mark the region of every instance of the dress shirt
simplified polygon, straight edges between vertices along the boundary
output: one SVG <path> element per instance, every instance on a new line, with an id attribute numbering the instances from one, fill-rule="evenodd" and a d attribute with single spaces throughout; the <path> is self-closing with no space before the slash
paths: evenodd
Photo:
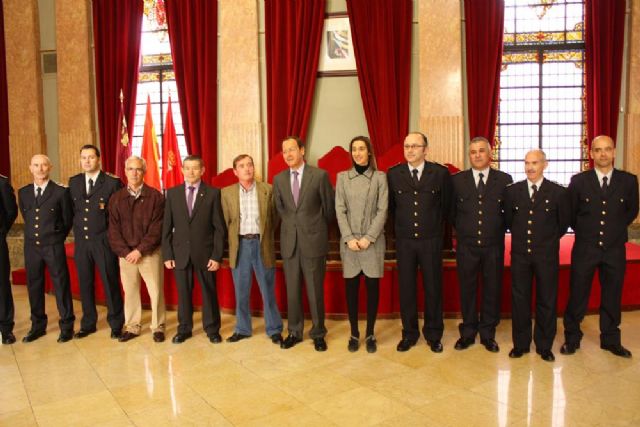
<path id="1" fill-rule="evenodd" d="M 527 185 L 530 199 L 532 197 L 533 193 L 532 185 L 533 187 L 534 183 L 537 187 L 537 191 L 540 191 L 541 184 L 543 183 L 544 178 L 540 178 L 537 182 L 533 182 L 528 179 L 527 180 Z"/>
<path id="2" fill-rule="evenodd" d="M 247 191 L 242 185 L 239 185 L 240 216 L 239 235 L 254 234 L 259 234 L 260 232 L 258 199 L 257 194 L 255 180 Z"/>
<path id="3" fill-rule="evenodd" d="M 191 212 L 192 211 L 196 201 L 196 197 L 198 193 L 201 182 L 199 179 L 196 183 L 192 184 L 187 183 L 186 181 L 184 182 L 185 186 L 185 199 L 188 204 L 189 196 L 189 187 L 193 187 L 195 188 L 192 202 L 194 204 L 189 208 L 191 208 Z"/>
<path id="4" fill-rule="evenodd" d="M 595 168 L 594 168 L 596 172 L 598 179 L 600 187 L 602 187 L 604 177 L 607 177 L 607 185 L 610 186 L 611 184 L 611 180 L 612 176 L 613 168 L 606 174 L 602 173 L 599 169 Z"/>
<path id="5" fill-rule="evenodd" d="M 417 177 L 419 181 L 421 178 L 421 176 L 425 166 L 425 162 L 423 161 L 420 166 L 415 167 L 411 166 L 408 162 L 407 164 L 411 176 L 413 177 L 413 170 L 415 169 L 419 170 L 418 171 Z"/>
<path id="6" fill-rule="evenodd" d="M 85 173 L 85 185 L 86 193 L 88 196 L 89 192 L 89 179 L 92 179 L 94 188 L 95 188 L 96 183 L 100 173 L 100 170 L 92 175 L 90 175 L 87 173 Z"/>
<path id="7" fill-rule="evenodd" d="M 39 186 L 38 185 L 34 183 L 34 193 L 37 198 L 38 193 L 37 192 L 38 187 L 39 188 L 41 188 L 41 195 L 44 194 L 44 193 L 49 182 L 49 180 L 46 180 L 44 183 Z"/>
<path id="8" fill-rule="evenodd" d="M 490 171 L 490 167 L 486 167 L 485 169 L 481 170 L 477 170 L 472 168 L 472 172 L 474 179 L 476 187 L 478 186 L 480 178 L 479 175 L 481 172 L 483 175 L 483 181 L 485 185 L 486 186 L 488 178 Z"/>
<path id="9" fill-rule="evenodd" d="M 293 172 L 297 171 L 298 173 L 298 182 L 301 189 L 302 184 L 303 170 L 304 172 L 305 163 L 303 163 L 298 169 L 294 169 L 290 168 L 290 180 L 291 188 L 293 188 L 294 174 Z"/>

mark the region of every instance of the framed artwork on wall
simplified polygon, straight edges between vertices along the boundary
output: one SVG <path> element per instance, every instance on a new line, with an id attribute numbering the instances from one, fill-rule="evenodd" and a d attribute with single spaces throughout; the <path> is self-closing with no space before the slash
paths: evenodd
<path id="1" fill-rule="evenodd" d="M 356 63 L 349 21 L 348 17 L 346 13 L 339 13 L 337 14 L 328 14 L 324 22 L 320 51 L 320 55 L 318 69 L 318 75 L 322 77 L 337 76 L 353 76 L 357 75 Z"/>

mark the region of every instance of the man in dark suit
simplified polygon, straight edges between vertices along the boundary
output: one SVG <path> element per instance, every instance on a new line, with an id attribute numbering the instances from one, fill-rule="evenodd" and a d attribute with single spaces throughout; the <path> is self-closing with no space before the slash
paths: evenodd
<path id="1" fill-rule="evenodd" d="M 216 272 L 222 263 L 225 228 L 221 206 L 220 190 L 205 184 L 201 178 L 206 170 L 201 157 L 193 155 L 184 159 L 182 169 L 185 183 L 167 190 L 162 237 L 162 251 L 165 268 L 173 269 L 178 287 L 178 331 L 171 341 L 177 344 L 181 343 L 192 336 L 193 322 L 193 307 L 192 298 L 195 272 L 201 285 L 203 298 L 202 315 L 203 328 L 212 343 L 220 343 L 222 339 L 219 333 L 221 322 L 216 286 Z"/>
<path id="2" fill-rule="evenodd" d="M 569 187 L 569 194 L 572 207 L 572 218 L 571 225 L 575 232 L 575 242 L 572 250 L 571 262 L 570 294 L 564 317 L 565 342 L 561 348 L 561 354 L 573 354 L 579 347 L 583 334 L 579 327 L 587 309 L 594 272 L 598 268 L 601 287 L 600 323 L 600 347 L 620 357 L 631 357 L 631 352 L 621 345 L 621 333 L 619 327 L 621 320 L 621 302 L 626 262 L 626 254 L 625 243 L 628 239 L 628 227 L 638 215 L 639 206 L 638 181 L 636 175 L 614 168 L 615 146 L 613 140 L 607 136 L 597 136 L 592 142 L 590 155 L 594 162 L 594 169 L 580 173 L 572 177 Z"/>
<path id="3" fill-rule="evenodd" d="M 302 299 L 302 276 L 304 278 L 313 324 L 309 334 L 313 340 L 316 351 L 326 351 L 327 346 L 324 338 L 327 332 L 324 323 L 324 281 L 328 243 L 328 226 L 335 214 L 334 193 L 328 178 L 326 171 L 310 166 L 304 160 L 305 149 L 302 140 L 296 137 L 286 137 L 282 144 L 283 156 L 289 168 L 275 176 L 273 186 L 273 195 L 275 206 L 282 220 L 281 226 L 280 243 L 287 289 L 288 315 L 288 336 L 281 344 L 281 348 L 288 349 L 302 341 L 304 322 Z"/>
<path id="4" fill-rule="evenodd" d="M 73 336 L 79 339 L 96 332 L 97 314 L 95 302 L 95 267 L 99 272 L 102 280 L 108 310 L 107 321 L 111 329 L 111 338 L 119 338 L 124 322 L 123 301 L 120 289 L 118 259 L 109 246 L 107 233 L 108 221 L 108 203 L 111 195 L 122 188 L 122 182 L 118 178 L 102 172 L 100 168 L 100 151 L 95 145 L 84 145 L 80 151 L 80 163 L 84 172 L 70 178 L 69 187 L 74 209 L 74 220 L 73 227 L 75 242 L 74 257 L 79 280 L 83 314 L 79 331 Z"/>
<path id="5" fill-rule="evenodd" d="M 11 289 L 10 276 L 10 262 L 6 237 L 14 222 L 17 216 L 18 211 L 14 191 L 7 177 L 0 175 L 0 333 L 2 336 L 2 344 L 11 344 L 15 343 L 16 339 L 13 333 L 14 321 L 14 306 Z"/>
<path id="6" fill-rule="evenodd" d="M 508 356 L 512 358 L 519 358 L 530 351 L 529 347 L 532 340 L 531 315 L 532 289 L 534 276 L 536 285 L 535 325 L 533 336 L 537 352 L 543 360 L 550 362 L 556 360 L 551 350 L 555 336 L 557 327 L 556 313 L 559 265 L 559 240 L 566 233 L 570 220 L 570 205 L 565 188 L 544 178 L 543 173 L 548 164 L 545 153 L 541 150 L 532 150 L 525 156 L 525 170 L 527 179 L 507 187 L 505 202 L 505 218 L 512 235 L 511 254 L 512 296 L 512 331 L 513 347 Z"/>
<path id="7" fill-rule="evenodd" d="M 511 175 L 491 167 L 491 146 L 485 137 L 477 137 L 472 139 L 469 145 L 469 153 L 470 169 L 456 174 L 452 178 L 454 193 L 452 205 L 452 221 L 456 229 L 457 242 L 456 261 L 460 290 L 461 308 L 463 321 L 459 326 L 460 337 L 455 344 L 455 350 L 463 350 L 474 344 L 476 336 L 479 332 L 481 342 L 489 352 L 499 352 L 499 347 L 495 339 L 496 328 L 500 319 L 500 300 L 504 259 L 504 240 L 505 228 L 503 212 L 503 205 L 505 189 L 512 181 Z M 476 302 L 479 282 L 479 274 L 482 278 L 482 296 L 479 316 Z"/>
<path id="8" fill-rule="evenodd" d="M 394 219 L 397 261 L 399 273 L 400 308 L 403 328 L 401 341 L 397 344 L 397 350 L 404 353 L 417 343 L 420 333 L 418 327 L 417 295 L 416 282 L 418 265 L 422 273 L 424 293 L 424 325 L 422 332 L 432 352 L 440 353 L 443 349 L 441 338 L 444 330 L 442 307 L 442 249 L 444 222 L 449 213 L 452 187 L 450 174 L 445 166 L 425 161 L 428 150 L 428 141 L 426 136 L 417 132 L 408 134 L 404 141 L 404 155 L 407 162 L 393 167 L 388 171 L 389 197 L 389 213 Z"/>
<path id="9" fill-rule="evenodd" d="M 47 318 L 45 311 L 44 269 L 46 265 L 54 285 L 57 306 L 60 316 L 59 325 L 61 331 L 57 342 L 66 342 L 72 339 L 75 318 L 73 310 L 69 273 L 66 260 L 64 242 L 73 224 L 73 209 L 69 189 L 49 180 L 49 175 L 52 168 L 49 158 L 45 155 L 39 154 L 32 156 L 29 169 L 34 178 L 34 183 L 26 185 L 19 190 L 19 207 L 25 222 L 24 229 L 24 251 L 28 293 L 31 310 L 31 329 L 23 339 L 23 342 L 31 342 L 46 334 Z"/>

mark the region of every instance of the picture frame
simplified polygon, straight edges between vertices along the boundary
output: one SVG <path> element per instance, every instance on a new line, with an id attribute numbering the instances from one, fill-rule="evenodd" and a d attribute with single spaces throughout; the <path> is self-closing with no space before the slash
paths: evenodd
<path id="1" fill-rule="evenodd" d="M 345 13 L 341 12 L 333 14 L 327 14 L 325 18 L 320 49 L 320 56 L 318 66 L 318 77 L 345 76 L 353 76 L 357 75 L 357 70 L 351 30 L 348 15 Z"/>

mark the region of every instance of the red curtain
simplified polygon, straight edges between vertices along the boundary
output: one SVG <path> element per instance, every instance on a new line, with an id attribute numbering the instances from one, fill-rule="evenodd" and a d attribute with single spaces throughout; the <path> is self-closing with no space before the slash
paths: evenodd
<path id="1" fill-rule="evenodd" d="M 93 0 L 93 13 L 96 77 L 96 90 L 98 110 L 99 133 L 102 151 L 102 162 L 104 170 L 122 176 L 123 171 L 115 171 L 117 147 L 120 142 L 120 124 L 118 120 L 120 109 L 120 91 L 123 90 L 125 111 L 129 130 L 133 129 L 140 57 L 140 45 L 143 4 L 143 0 Z"/>
<path id="2" fill-rule="evenodd" d="M 585 45 L 586 53 L 585 57 L 587 126 L 587 138 L 589 147 L 593 138 L 600 135 L 609 135 L 615 142 L 617 135 L 618 119 L 621 85 L 624 42 L 625 12 L 625 1 L 596 0 L 585 0 Z"/>
<path id="3" fill-rule="evenodd" d="M 412 11 L 412 0 L 347 0 L 347 6 L 351 27 L 361 95 L 368 128 L 372 143 L 380 155 L 396 144 L 402 142 L 408 131 L 411 71 Z"/>
<path id="4" fill-rule="evenodd" d="M 306 136 L 317 75 L 319 55 L 326 1 L 322 0 L 306 1 L 280 0 L 265 0 L 265 27 L 267 90 L 267 111 L 269 156 L 273 157 L 281 151 L 281 142 L 287 135 L 296 135 L 304 140 Z"/>
<path id="5" fill-rule="evenodd" d="M 465 24 L 468 114 L 470 137 L 484 136 L 494 145 L 495 130 L 499 105 L 500 73 L 502 61 L 504 18 L 504 0 L 464 0 Z"/>
<path id="6" fill-rule="evenodd" d="M 173 62 L 185 137 L 189 154 L 202 156 L 206 167 L 204 178 L 205 182 L 210 182 L 212 177 L 217 174 L 217 68 L 218 2 L 209 0 L 165 0 L 165 5 Z"/>
<path id="7" fill-rule="evenodd" d="M 0 28 L 1 32 L 0 37 L 0 173 L 10 177 L 10 159 L 9 136 L 8 92 L 7 83 L 5 43 L 4 32 L 3 2 L 4 1 L 0 0 Z"/>

